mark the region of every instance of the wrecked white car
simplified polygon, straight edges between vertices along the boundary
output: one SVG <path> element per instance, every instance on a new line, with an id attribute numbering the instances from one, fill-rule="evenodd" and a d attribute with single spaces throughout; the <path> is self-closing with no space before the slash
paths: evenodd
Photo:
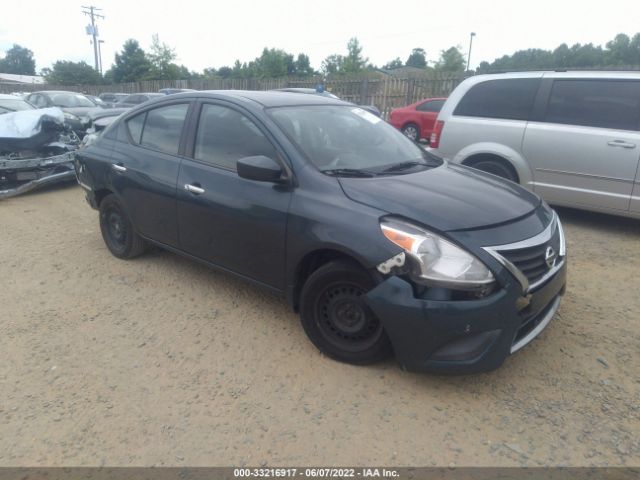
<path id="1" fill-rule="evenodd" d="M 75 178 L 73 165 L 74 153 L 80 145 L 80 139 L 65 121 L 65 115 L 60 108 L 46 108 L 42 109 L 17 111 L 0 115 L 0 199 L 24 193 L 44 185 Z"/>

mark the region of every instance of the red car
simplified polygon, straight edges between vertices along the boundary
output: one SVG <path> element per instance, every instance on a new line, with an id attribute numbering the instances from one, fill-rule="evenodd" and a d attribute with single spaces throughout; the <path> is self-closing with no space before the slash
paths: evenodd
<path id="1" fill-rule="evenodd" d="M 427 98 L 408 106 L 392 110 L 389 117 L 389 123 L 396 128 L 400 130 L 408 137 L 415 141 L 425 138 L 428 139 L 433 131 L 437 116 L 447 98 Z"/>

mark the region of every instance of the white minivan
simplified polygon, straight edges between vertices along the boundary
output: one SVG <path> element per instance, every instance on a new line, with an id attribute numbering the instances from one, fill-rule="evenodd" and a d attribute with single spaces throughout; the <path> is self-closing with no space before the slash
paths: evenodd
<path id="1" fill-rule="evenodd" d="M 439 114 L 429 146 L 451 162 L 468 165 L 515 181 L 541 195 L 548 203 L 640 218 L 640 72 L 584 72 L 533 72 L 481 75 L 469 78 L 461 83 L 450 96 Z"/>

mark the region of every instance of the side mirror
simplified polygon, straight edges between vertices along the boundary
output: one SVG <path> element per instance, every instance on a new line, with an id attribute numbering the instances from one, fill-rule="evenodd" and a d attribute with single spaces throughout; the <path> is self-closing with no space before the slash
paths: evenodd
<path id="1" fill-rule="evenodd" d="M 237 160 L 237 172 L 240 177 L 251 180 L 265 182 L 279 182 L 282 178 L 283 170 L 281 166 L 273 159 L 263 155 L 245 157 Z"/>

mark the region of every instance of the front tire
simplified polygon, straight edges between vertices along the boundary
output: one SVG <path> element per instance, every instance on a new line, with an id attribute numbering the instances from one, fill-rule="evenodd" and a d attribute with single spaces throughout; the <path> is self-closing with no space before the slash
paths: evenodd
<path id="1" fill-rule="evenodd" d="M 402 133 L 410 139 L 416 142 L 420 141 L 420 131 L 419 127 L 415 124 L 413 123 L 409 123 L 402 128 Z"/>
<path id="2" fill-rule="evenodd" d="M 100 202 L 99 213 L 100 227 L 103 239 L 110 252 L 115 256 L 122 259 L 128 259 L 133 258 L 143 253 L 146 248 L 146 243 L 135 231 L 133 225 L 117 197 L 113 194 L 109 194 Z"/>
<path id="3" fill-rule="evenodd" d="M 335 261 L 322 266 L 309 277 L 301 291 L 300 314 L 302 324 L 307 335 L 312 342 L 321 352 L 334 359 L 348 363 L 362 365 L 381 361 L 392 355 L 392 347 L 380 321 L 363 300 L 364 295 L 376 285 L 366 272 L 352 264 L 344 261 Z"/>

